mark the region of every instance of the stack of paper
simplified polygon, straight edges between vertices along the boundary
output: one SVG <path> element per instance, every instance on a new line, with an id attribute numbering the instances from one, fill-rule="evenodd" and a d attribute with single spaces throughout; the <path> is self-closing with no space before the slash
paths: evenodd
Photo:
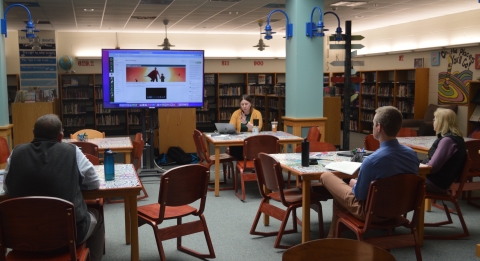
<path id="1" fill-rule="evenodd" d="M 338 171 L 347 174 L 352 175 L 360 168 L 361 164 L 362 163 L 356 162 L 343 161 L 341 162 L 334 162 L 330 163 L 324 167 L 327 169 Z"/>

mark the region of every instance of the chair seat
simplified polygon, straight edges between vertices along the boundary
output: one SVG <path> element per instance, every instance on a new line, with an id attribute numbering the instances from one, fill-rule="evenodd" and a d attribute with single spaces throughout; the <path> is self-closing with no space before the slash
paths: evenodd
<path id="1" fill-rule="evenodd" d="M 192 214 L 196 212 L 196 209 L 188 205 L 183 205 L 185 206 L 175 207 L 166 206 L 165 214 L 164 219 L 169 219 L 186 216 Z M 155 204 L 151 204 L 143 206 L 138 207 L 138 214 L 146 216 L 151 219 L 159 219 L 160 208 L 160 204 L 156 203 Z"/>
<path id="2" fill-rule="evenodd" d="M 224 154 L 220 154 L 219 157 L 220 163 L 223 163 L 232 161 L 236 160 L 235 158 L 227 154 L 223 153 Z M 209 159 L 212 161 L 215 161 L 216 160 L 215 155 L 210 155 Z"/>
<path id="3" fill-rule="evenodd" d="M 63 261 L 70 260 L 70 254 L 68 251 L 64 251 L 57 253 L 46 253 L 15 251 L 9 251 L 6 257 L 6 260 L 11 261 L 28 261 L 26 260 L 32 261 L 39 260 L 44 261 L 48 260 L 49 261 Z M 76 247 L 77 260 L 91 260 L 88 258 L 89 254 L 89 249 L 87 248 L 85 242 Z"/>
<path id="4" fill-rule="evenodd" d="M 409 224 L 409 220 L 401 216 L 400 216 L 393 219 L 390 219 L 383 222 L 377 222 L 370 224 L 370 228 L 378 228 L 376 229 L 387 228 L 396 227 Z M 338 216 L 343 218 L 351 224 L 359 228 L 359 229 L 363 229 L 365 222 L 362 220 L 360 220 L 355 217 L 349 213 L 343 212 L 344 211 L 336 213 Z"/>
<path id="5" fill-rule="evenodd" d="M 301 204 L 302 200 L 302 192 L 300 189 L 296 188 L 292 188 L 290 189 L 285 189 L 283 190 L 285 199 L 286 202 L 290 204 Z M 269 197 L 276 201 L 281 202 L 280 192 L 273 192 L 268 194 Z"/>

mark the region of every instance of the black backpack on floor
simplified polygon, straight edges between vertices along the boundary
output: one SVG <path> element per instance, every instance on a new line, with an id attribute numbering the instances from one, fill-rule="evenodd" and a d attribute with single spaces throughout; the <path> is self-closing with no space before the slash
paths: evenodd
<path id="1" fill-rule="evenodd" d="M 187 154 L 182 148 L 178 147 L 170 147 L 167 152 L 167 160 L 169 159 L 179 165 L 181 165 L 188 164 L 192 162 L 192 158 L 191 155 Z"/>

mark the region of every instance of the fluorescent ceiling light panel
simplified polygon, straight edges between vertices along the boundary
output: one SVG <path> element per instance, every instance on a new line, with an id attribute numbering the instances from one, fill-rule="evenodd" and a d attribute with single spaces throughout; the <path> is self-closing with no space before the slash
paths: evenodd
<path id="1" fill-rule="evenodd" d="M 347 6 L 352 7 L 361 5 L 366 4 L 368 3 L 364 1 L 340 1 L 329 5 L 332 6 Z"/>

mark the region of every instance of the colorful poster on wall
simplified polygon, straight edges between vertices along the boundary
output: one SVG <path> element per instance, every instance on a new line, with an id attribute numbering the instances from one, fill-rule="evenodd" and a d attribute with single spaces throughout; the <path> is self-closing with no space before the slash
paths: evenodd
<path id="1" fill-rule="evenodd" d="M 33 88 L 44 89 L 57 89 L 57 73 L 56 56 L 55 33 L 54 31 L 42 31 L 35 33 L 36 37 L 33 39 L 29 39 L 25 37 L 25 33 L 19 31 L 19 45 L 20 67 L 20 89 L 29 89 Z"/>
<path id="2" fill-rule="evenodd" d="M 438 104 L 446 104 L 467 105 L 468 101 L 468 89 L 469 83 L 472 79 L 473 72 L 469 68 L 474 65 L 475 59 L 473 55 L 468 52 L 465 48 L 453 48 L 449 50 L 445 50 L 440 53 L 441 59 L 447 60 L 446 61 L 446 72 L 440 72 L 438 78 Z"/>
<path id="3" fill-rule="evenodd" d="M 432 52 L 431 55 L 431 66 L 439 66 L 440 64 L 440 52 Z"/>
<path id="4" fill-rule="evenodd" d="M 475 57 L 475 69 L 480 69 L 480 54 L 476 54 Z"/>

